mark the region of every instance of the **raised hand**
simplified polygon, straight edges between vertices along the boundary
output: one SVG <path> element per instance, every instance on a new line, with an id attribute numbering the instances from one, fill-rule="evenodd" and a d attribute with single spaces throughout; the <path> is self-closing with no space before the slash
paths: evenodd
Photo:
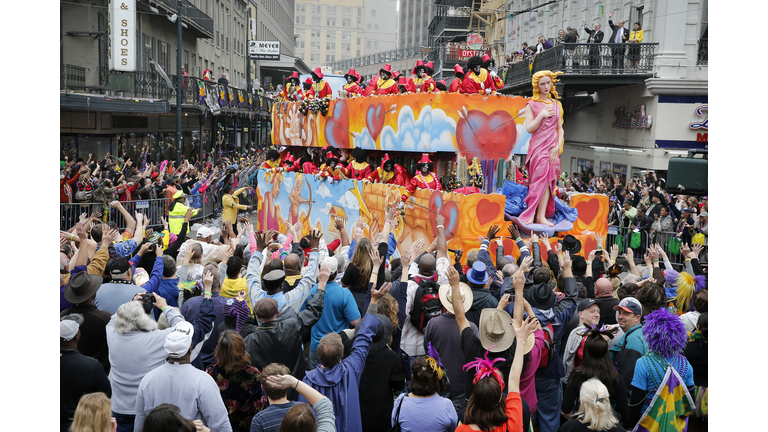
<path id="1" fill-rule="evenodd" d="M 330 264 L 328 263 L 324 263 L 319 270 L 318 275 L 318 284 L 322 286 L 326 285 L 329 279 L 331 273 Z"/>
<path id="2" fill-rule="evenodd" d="M 518 229 L 514 224 L 510 224 L 507 228 L 510 234 L 509 238 L 513 240 L 514 241 L 519 238 L 520 238 L 519 230 Z"/>
<path id="3" fill-rule="evenodd" d="M 497 309 L 503 310 L 504 309 L 508 306 L 510 302 L 511 294 L 504 294 L 500 299 L 498 304 Z"/>
<path id="4" fill-rule="evenodd" d="M 691 252 L 686 256 L 691 259 L 698 259 L 700 253 L 703 249 L 703 245 L 699 244 L 694 244 L 692 250 L 691 248 Z"/>
<path id="5" fill-rule="evenodd" d="M 489 229 L 487 233 L 487 237 L 489 241 L 493 241 L 497 236 L 497 234 L 500 229 L 501 228 L 497 225 L 492 225 Z"/>
<path id="6" fill-rule="evenodd" d="M 423 250 L 425 244 L 425 240 L 423 238 L 419 238 L 413 243 L 412 244 L 410 250 L 412 260 L 413 259 L 420 255 Z"/>
<path id="7" fill-rule="evenodd" d="M 374 286 L 371 289 L 371 303 L 378 303 L 378 301 L 388 293 L 391 288 L 392 284 L 388 282 L 383 284 L 381 288 L 377 290 Z"/>
<path id="8" fill-rule="evenodd" d="M 310 248 L 314 250 L 319 248 L 319 243 L 321 236 L 322 238 L 322 234 L 320 231 L 314 230 L 310 230 L 308 237 L 309 237 L 309 242 Z"/>
<path id="9" fill-rule="evenodd" d="M 379 254 L 378 249 L 372 249 L 369 255 L 372 261 L 374 269 L 375 268 L 379 268 L 383 262 L 385 260 Z"/>
<path id="10" fill-rule="evenodd" d="M 459 288 L 460 278 L 460 276 L 457 270 L 453 267 L 448 267 L 447 272 L 446 270 L 448 281 L 452 288 L 457 289 Z"/>
<path id="11" fill-rule="evenodd" d="M 533 262 L 533 258 L 530 256 L 526 256 L 522 261 L 519 267 L 519 271 L 524 274 L 528 272 Z"/>

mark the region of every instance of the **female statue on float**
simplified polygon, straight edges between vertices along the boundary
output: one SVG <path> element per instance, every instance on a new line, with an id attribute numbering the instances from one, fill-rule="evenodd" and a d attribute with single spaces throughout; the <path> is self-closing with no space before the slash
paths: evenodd
<path id="1" fill-rule="evenodd" d="M 561 72 L 539 71 L 532 76 L 533 97 L 525 109 L 525 127 L 531 135 L 526 165 L 530 180 L 528 193 L 525 199 L 527 208 L 519 217 L 520 222 L 526 225 L 534 223 L 549 226 L 554 225 L 545 218 L 554 216 L 555 204 L 552 193 L 555 189 L 560 172 L 560 155 L 563 149 L 564 133 L 562 128 L 563 118 L 562 106 L 558 100 L 558 95 L 554 86 Z"/>

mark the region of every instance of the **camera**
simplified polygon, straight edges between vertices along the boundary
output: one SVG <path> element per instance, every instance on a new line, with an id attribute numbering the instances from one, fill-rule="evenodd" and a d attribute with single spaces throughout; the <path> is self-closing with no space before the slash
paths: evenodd
<path id="1" fill-rule="evenodd" d="M 153 304 L 157 301 L 152 293 L 143 293 L 141 296 L 142 303 L 151 303 Z"/>

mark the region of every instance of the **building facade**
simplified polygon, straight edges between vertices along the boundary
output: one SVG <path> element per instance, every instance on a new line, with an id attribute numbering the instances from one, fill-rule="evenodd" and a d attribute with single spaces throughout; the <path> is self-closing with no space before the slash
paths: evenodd
<path id="1" fill-rule="evenodd" d="M 511 16 L 507 25 L 506 42 L 509 51 L 519 50 L 523 42 L 534 46 L 539 35 L 554 41 L 559 29 L 577 28 L 580 43 L 570 51 L 559 45 L 538 55 L 530 70 L 527 62 L 514 65 L 507 71 L 505 93 L 531 95 L 530 72 L 546 69 L 563 71 L 558 88 L 564 107 L 565 148 L 562 157 L 562 170 L 569 172 L 584 169 L 593 169 L 595 173 L 611 172 L 633 176 L 650 169 L 665 174 L 670 157 L 684 155 L 689 149 L 707 149 L 708 64 L 707 55 L 708 0 L 636 0 L 601 9 L 601 1 L 592 0 L 585 2 L 559 2 Z M 609 44 L 613 33 L 608 22 L 611 11 L 615 26 L 620 19 L 631 32 L 636 21 L 643 29 L 643 39 L 634 52 L 629 44 Z M 600 24 L 605 36 L 601 46 L 585 45 L 589 36 L 584 26 L 593 29 L 595 24 Z M 507 3 L 510 11 L 521 11 L 538 7 L 537 1 L 513 0 Z"/>
<path id="2" fill-rule="evenodd" d="M 434 12 L 433 2 L 420 0 L 401 0 L 400 2 L 398 31 L 400 36 L 398 44 L 398 48 L 405 48 L 413 46 L 432 46 L 431 42 L 429 38 L 429 25 L 432 20 Z"/>
<path id="3" fill-rule="evenodd" d="M 121 28 L 110 25 L 110 4 L 107 0 L 75 1 L 60 3 L 61 24 L 60 79 L 60 131 L 62 152 L 101 156 L 108 152 L 129 151 L 130 155 L 145 144 L 150 146 L 155 157 L 177 158 L 176 131 L 176 79 L 178 67 L 177 0 L 134 0 L 125 2 L 130 23 Z M 209 152 L 223 140 L 225 145 L 240 146 L 265 139 L 267 126 L 259 123 L 267 120 L 265 109 L 269 105 L 255 98 L 255 109 L 232 105 L 214 117 L 197 97 L 197 78 L 202 78 L 205 70 L 211 70 L 214 81 L 226 74 L 234 95 L 239 98 L 238 89 L 246 90 L 246 61 L 250 26 L 247 0 L 185 0 L 182 12 L 181 64 L 186 67 L 189 78 L 183 83 L 182 102 L 182 154 L 188 155 Z M 131 57 L 122 68 L 111 61 L 112 54 Z M 263 134 L 258 139 L 253 135 L 256 124 Z M 117 51 L 109 49 L 118 45 L 127 47 Z M 172 81 L 170 87 L 166 83 L 163 73 Z"/>
<path id="4" fill-rule="evenodd" d="M 394 49 L 397 43 L 397 24 L 396 3 L 390 1 L 356 0 L 325 0 L 321 2 L 300 0 L 295 2 L 296 55 L 312 68 L 324 66 L 332 67 L 337 62 L 361 57 L 371 53 Z"/>

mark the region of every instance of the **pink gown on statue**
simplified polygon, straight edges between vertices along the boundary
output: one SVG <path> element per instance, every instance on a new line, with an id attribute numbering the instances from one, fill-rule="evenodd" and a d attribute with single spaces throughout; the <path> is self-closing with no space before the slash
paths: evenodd
<path id="1" fill-rule="evenodd" d="M 530 181 L 529 190 L 525 200 L 527 208 L 518 218 L 522 221 L 532 220 L 535 224 L 535 216 L 538 205 L 545 191 L 549 188 L 550 196 L 546 209 L 545 217 L 553 217 L 555 212 L 555 203 L 552 197 L 560 172 L 560 156 L 553 162 L 549 162 L 549 154 L 552 149 L 559 147 L 558 135 L 557 131 L 562 114 L 562 108 L 559 102 L 555 101 L 553 107 L 555 115 L 551 117 L 542 119 L 537 131 L 531 135 L 526 166 Z M 529 101 L 534 120 L 542 110 L 551 106 L 543 102 Z"/>

